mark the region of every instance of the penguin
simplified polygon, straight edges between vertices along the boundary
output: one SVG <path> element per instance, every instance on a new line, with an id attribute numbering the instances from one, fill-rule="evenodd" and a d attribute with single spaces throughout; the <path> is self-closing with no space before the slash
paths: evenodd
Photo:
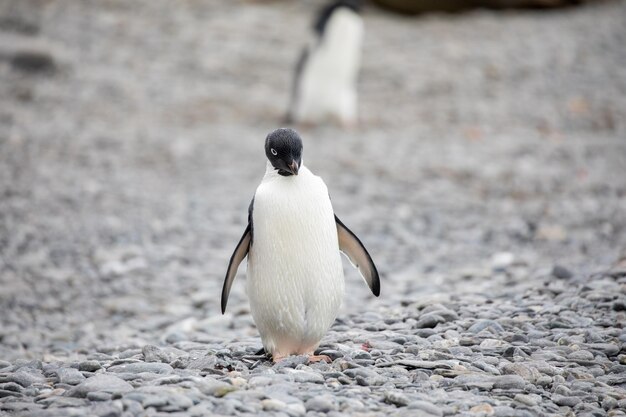
<path id="1" fill-rule="evenodd" d="M 375 296 L 380 295 L 380 283 L 378 271 L 370 255 L 360 240 L 334 213 L 327 187 L 322 179 L 314 174 L 304 165 L 302 157 L 303 148 L 302 139 L 294 129 L 280 128 L 269 133 L 265 139 L 266 171 L 248 209 L 248 224 L 230 259 L 224 281 L 221 297 L 221 311 L 225 312 L 229 294 L 240 263 L 247 257 L 247 290 L 252 317 L 259 331 L 265 352 L 276 362 L 290 355 L 308 355 L 310 363 L 321 360 L 331 361 L 328 357 L 314 355 L 315 350 L 337 316 L 344 295 L 344 276 L 340 253 L 344 253 L 358 270 Z"/>
<path id="2" fill-rule="evenodd" d="M 363 33 L 363 21 L 360 15 L 360 0 L 341 0 L 329 3 L 320 12 L 313 26 L 314 36 L 301 54 L 296 66 L 289 107 L 286 118 L 287 123 L 316 124 L 332 121 L 344 127 L 354 127 L 357 122 L 357 98 L 356 83 L 360 64 Z"/>

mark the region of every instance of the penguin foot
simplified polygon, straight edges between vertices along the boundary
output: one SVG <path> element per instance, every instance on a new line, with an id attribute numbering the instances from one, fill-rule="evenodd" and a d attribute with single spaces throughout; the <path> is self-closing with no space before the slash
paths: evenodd
<path id="1" fill-rule="evenodd" d="M 323 361 L 327 363 L 331 363 L 333 361 L 332 360 L 329 356 L 325 355 L 314 355 L 312 354 L 308 356 L 308 362 L 310 363 L 314 363 Z"/>
<path id="2" fill-rule="evenodd" d="M 275 354 L 273 354 L 272 356 L 272 360 L 275 364 L 284 359 L 289 355 Z"/>

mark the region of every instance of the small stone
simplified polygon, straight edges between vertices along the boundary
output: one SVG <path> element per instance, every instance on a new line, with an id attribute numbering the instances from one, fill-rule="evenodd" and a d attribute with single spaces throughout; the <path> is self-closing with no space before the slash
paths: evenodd
<path id="1" fill-rule="evenodd" d="M 336 410 L 337 406 L 335 405 L 332 397 L 327 395 L 321 395 L 323 396 L 318 396 L 311 398 L 305 402 L 305 407 L 307 411 L 316 411 L 320 412 L 325 413 Z"/>
<path id="2" fill-rule="evenodd" d="M 0 389 L 0 398 L 11 397 L 22 397 L 23 395 L 22 393 L 15 391 L 3 389 Z"/>
<path id="3" fill-rule="evenodd" d="M 16 52 L 11 58 L 10 62 L 13 69 L 32 74 L 37 73 L 50 73 L 55 71 L 56 65 L 53 57 L 46 51 L 25 50 Z"/>
<path id="4" fill-rule="evenodd" d="M 169 374 L 173 372 L 173 368 L 169 364 L 154 362 L 137 362 L 125 364 L 112 366 L 107 369 L 108 372 L 119 373 L 141 373 L 148 372 L 146 373 L 165 374 Z"/>
<path id="5" fill-rule="evenodd" d="M 491 405 L 486 403 L 482 403 L 477 405 L 470 408 L 470 413 L 480 413 L 489 416 L 495 415 L 495 411 Z"/>
<path id="6" fill-rule="evenodd" d="M 115 376 L 106 374 L 97 374 L 92 377 L 88 378 L 72 390 L 68 395 L 79 397 L 85 397 L 90 392 L 99 391 L 117 395 L 129 392 L 133 390 L 133 387 L 127 382 Z"/>
<path id="7" fill-rule="evenodd" d="M 595 350 L 599 351 L 603 353 L 609 357 L 616 356 L 620 351 L 620 346 L 616 344 L 610 343 L 592 343 L 585 345 L 591 350 Z"/>
<path id="8" fill-rule="evenodd" d="M 521 377 L 517 375 L 503 375 L 494 377 L 494 388 L 503 389 L 523 389 L 526 384 L 525 380 Z"/>
<path id="9" fill-rule="evenodd" d="M 444 323 L 447 321 L 443 317 L 435 313 L 430 313 L 423 316 L 415 323 L 414 328 L 434 328 L 440 323 Z"/>
<path id="10" fill-rule="evenodd" d="M 275 399 L 266 399 L 261 401 L 261 405 L 263 410 L 266 411 L 282 411 L 286 409 L 287 404 L 282 401 Z"/>
<path id="11" fill-rule="evenodd" d="M 99 391 L 94 391 L 92 392 L 88 392 L 86 396 L 86 398 L 90 400 L 91 401 L 107 401 L 111 400 L 113 396 L 111 393 Z"/>
<path id="12" fill-rule="evenodd" d="M 504 271 L 510 267 L 515 261 L 515 257 L 512 253 L 506 252 L 501 252 L 493 255 L 491 261 L 491 266 L 494 271 Z"/>
<path id="13" fill-rule="evenodd" d="M 537 402 L 532 396 L 524 394 L 516 394 L 514 398 L 514 400 L 520 403 L 531 407 L 537 405 Z"/>
<path id="14" fill-rule="evenodd" d="M 490 330 L 494 333 L 500 333 L 504 331 L 504 329 L 497 321 L 484 319 L 486 320 L 480 320 L 476 322 L 471 326 L 468 329 L 469 332 L 476 334 L 486 329 Z"/>
<path id="15" fill-rule="evenodd" d="M 552 398 L 551 398 L 554 403 L 560 406 L 564 406 L 573 407 L 580 403 L 581 401 L 579 398 L 575 397 L 569 397 L 558 394 L 553 394 Z"/>
<path id="16" fill-rule="evenodd" d="M 438 407 L 430 402 L 417 400 L 418 401 L 413 401 L 408 404 L 407 408 L 409 409 L 418 410 L 432 416 L 439 417 L 443 416 L 443 411 Z M 419 414 L 416 415 L 421 415 L 421 413 Z"/>
<path id="17" fill-rule="evenodd" d="M 399 407 L 403 407 L 408 405 L 409 403 L 409 399 L 403 394 L 399 392 L 393 391 L 387 391 L 384 393 L 385 401 L 388 403 L 393 404 Z"/>
<path id="18" fill-rule="evenodd" d="M 71 385 L 75 385 L 79 384 L 85 380 L 85 378 L 81 372 L 77 369 L 73 368 L 61 368 L 56 371 L 60 383 L 65 384 Z"/>
<path id="19" fill-rule="evenodd" d="M 313 383 L 323 383 L 324 379 L 322 375 L 312 372 L 301 370 L 293 370 L 288 374 L 294 377 L 295 382 L 302 383 L 310 382 Z"/>
<path id="20" fill-rule="evenodd" d="M 154 345 L 145 345 L 142 349 L 142 353 L 146 362 L 155 362 L 170 363 L 172 360 L 171 355 L 167 352 Z"/>
<path id="21" fill-rule="evenodd" d="M 8 381 L 14 382 L 24 387 L 28 387 L 36 383 L 45 383 L 45 379 L 42 374 L 40 370 L 32 368 L 19 368 L 21 369 L 12 374 L 9 374 Z"/>
<path id="22" fill-rule="evenodd" d="M 569 279 L 573 277 L 573 273 L 568 269 L 560 265 L 555 265 L 551 271 L 551 275 L 558 279 Z"/>
<path id="23" fill-rule="evenodd" d="M 101 364 L 98 361 L 94 360 L 88 360 L 79 363 L 79 371 L 92 372 L 94 372 L 102 368 Z"/>
<path id="24" fill-rule="evenodd" d="M 455 385 L 460 386 L 467 389 L 477 388 L 483 390 L 490 390 L 494 387 L 493 377 L 485 375 L 477 374 L 469 374 L 467 375 L 460 375 L 453 379 Z"/>

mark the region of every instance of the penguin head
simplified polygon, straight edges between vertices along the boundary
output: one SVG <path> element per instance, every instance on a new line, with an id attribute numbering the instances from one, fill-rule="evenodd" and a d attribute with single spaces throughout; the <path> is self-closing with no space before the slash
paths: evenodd
<path id="1" fill-rule="evenodd" d="M 362 0 L 336 0 L 329 3 L 320 10 L 316 20 L 313 25 L 313 29 L 319 36 L 323 36 L 326 26 L 328 22 L 334 13 L 336 11 L 341 8 L 346 8 L 356 13 L 360 13 L 362 5 Z"/>
<path id="2" fill-rule="evenodd" d="M 287 128 L 279 128 L 269 133 L 265 142 L 265 151 L 267 158 L 280 175 L 285 176 L 298 175 L 298 171 L 302 163 L 302 152 L 303 148 L 302 141 L 299 135 L 295 130 Z"/>

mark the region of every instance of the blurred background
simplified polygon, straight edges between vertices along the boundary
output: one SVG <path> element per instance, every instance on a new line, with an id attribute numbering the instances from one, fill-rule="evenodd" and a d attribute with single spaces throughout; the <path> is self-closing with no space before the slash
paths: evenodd
<path id="1" fill-rule="evenodd" d="M 219 298 L 227 262 L 247 222 L 247 206 L 266 168 L 262 142 L 269 131 L 279 126 L 288 104 L 294 66 L 310 34 L 310 24 L 323 1 L 116 0 L 98 1 L 50 0 L 0 0 L 0 358 L 63 356 L 78 349 L 186 340 L 205 341 L 257 336 L 248 309 L 243 270 L 234 284 L 226 316 L 220 315 Z M 451 7 L 457 12 L 429 11 L 410 16 L 366 2 L 363 12 L 365 34 L 358 86 L 359 123 L 349 131 L 328 124 L 302 128 L 306 164 L 328 184 L 336 213 L 366 244 L 382 275 L 382 296 L 376 300 L 346 261 L 347 293 L 342 314 L 380 311 L 425 297 L 454 298 L 456 293 L 519 294 L 525 286 L 542 285 L 546 277 L 590 274 L 621 260 L 626 248 L 626 2 L 615 0 L 551 8 L 560 2 L 510 3 L 518 8 Z"/>

